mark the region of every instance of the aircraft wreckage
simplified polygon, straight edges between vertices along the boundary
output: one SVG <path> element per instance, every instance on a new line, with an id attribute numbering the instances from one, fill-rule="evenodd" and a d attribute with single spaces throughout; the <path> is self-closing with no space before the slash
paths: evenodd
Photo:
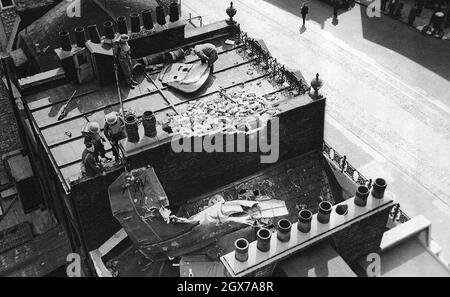
<path id="1" fill-rule="evenodd" d="M 122 226 L 134 243 L 147 258 L 154 260 L 167 257 L 172 258 L 200 249 L 212 243 L 219 237 L 247 226 L 255 225 L 261 220 L 287 215 L 288 212 L 284 201 L 261 196 L 259 201 L 245 200 L 244 199 L 227 201 L 220 195 L 216 194 L 210 198 L 207 205 L 197 213 L 189 217 L 183 217 L 172 213 L 170 209 L 169 200 L 152 167 L 146 167 L 133 170 L 122 174 L 109 188 L 110 199 L 113 215 L 121 222 Z"/>

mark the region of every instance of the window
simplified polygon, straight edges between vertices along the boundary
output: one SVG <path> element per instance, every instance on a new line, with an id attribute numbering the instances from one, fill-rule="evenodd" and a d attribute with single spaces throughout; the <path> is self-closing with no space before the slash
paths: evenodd
<path id="1" fill-rule="evenodd" d="M 3 9 L 10 8 L 15 6 L 14 1 L 15 0 L 0 0 L 1 9 Z"/>

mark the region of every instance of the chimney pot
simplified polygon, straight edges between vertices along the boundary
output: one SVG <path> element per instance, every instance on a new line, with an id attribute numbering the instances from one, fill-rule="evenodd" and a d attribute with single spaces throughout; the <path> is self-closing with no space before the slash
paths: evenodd
<path id="1" fill-rule="evenodd" d="M 144 28 L 148 30 L 153 29 L 154 25 L 153 24 L 152 13 L 151 9 L 147 9 L 147 10 L 142 11 L 142 16 Z"/>
<path id="2" fill-rule="evenodd" d="M 131 25 L 131 32 L 135 33 L 139 33 L 141 29 L 140 24 L 140 17 L 138 13 L 134 13 L 130 15 Z"/>
<path id="3" fill-rule="evenodd" d="M 117 18 L 117 20 L 118 30 L 120 34 L 128 34 L 127 24 L 126 22 L 126 18 L 125 16 L 121 16 Z"/>
<path id="4" fill-rule="evenodd" d="M 178 3 L 172 2 L 169 7 L 170 22 L 175 22 L 179 20 L 179 8 Z"/>
<path id="5" fill-rule="evenodd" d="M 75 33 L 76 43 L 78 47 L 84 47 L 85 45 L 86 40 L 85 33 L 85 29 L 82 27 L 76 27 L 74 30 Z"/>
<path id="6" fill-rule="evenodd" d="M 156 15 L 157 23 L 162 26 L 166 24 L 166 17 L 165 12 L 162 6 L 157 6 L 156 9 Z"/>
<path id="7" fill-rule="evenodd" d="M 103 27 L 105 34 L 105 38 L 110 39 L 114 39 L 115 35 L 114 29 L 113 27 L 113 23 L 111 21 L 107 21 L 103 23 Z"/>
<path id="8" fill-rule="evenodd" d="M 59 37 L 61 45 L 62 50 L 67 51 L 71 51 L 72 49 L 71 43 L 70 36 L 69 32 L 65 31 L 61 31 L 60 33 L 59 31 Z"/>
<path id="9" fill-rule="evenodd" d="M 97 28 L 97 25 L 93 24 L 95 25 L 90 25 L 86 28 L 88 28 L 89 35 L 91 42 L 95 43 L 99 43 L 101 42 L 100 35 Z"/>

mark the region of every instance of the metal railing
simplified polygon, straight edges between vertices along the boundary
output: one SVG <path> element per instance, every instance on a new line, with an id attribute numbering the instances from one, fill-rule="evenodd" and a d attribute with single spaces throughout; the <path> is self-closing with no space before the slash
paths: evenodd
<path id="1" fill-rule="evenodd" d="M 193 17 L 191 13 L 189 13 L 189 17 L 188 21 L 192 26 L 197 27 L 192 21 L 193 20 L 194 20 L 198 19 L 199 21 L 200 27 L 204 26 L 203 25 L 203 21 L 202 16 L 197 16 Z"/>
<path id="2" fill-rule="evenodd" d="M 368 179 L 363 175 L 353 166 L 347 161 L 346 155 L 341 155 L 325 141 L 323 141 L 323 152 L 339 169 L 340 167 L 341 172 L 348 176 L 352 181 L 358 185 L 362 185 L 366 186 L 370 189 L 372 186 L 372 179 Z M 392 220 L 403 223 L 411 219 L 405 214 L 400 208 L 400 204 L 398 203 L 394 205 L 390 214 Z"/>
<path id="3" fill-rule="evenodd" d="M 241 31 L 239 34 L 238 43 L 243 45 L 244 52 L 248 53 L 250 57 L 255 59 L 256 64 L 262 68 L 265 71 L 270 74 L 270 78 L 277 84 L 283 84 L 287 83 L 287 86 L 290 91 L 296 91 L 300 94 L 304 94 L 310 90 L 310 86 L 307 85 L 302 79 L 298 79 L 296 75 L 291 71 L 287 70 L 285 66 L 279 63 L 278 63 L 277 59 L 271 56 L 270 52 L 266 50 L 261 46 L 259 42 L 254 39 L 249 37 L 247 33 Z"/>

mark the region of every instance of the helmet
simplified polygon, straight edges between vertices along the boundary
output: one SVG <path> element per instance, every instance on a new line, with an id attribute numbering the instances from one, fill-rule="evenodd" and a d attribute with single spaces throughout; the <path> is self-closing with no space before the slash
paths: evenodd
<path id="1" fill-rule="evenodd" d="M 99 133 L 100 129 L 100 127 L 98 123 L 96 122 L 89 122 L 87 126 L 87 130 L 90 132 L 95 133 Z"/>
<path id="2" fill-rule="evenodd" d="M 107 124 L 112 125 L 116 123 L 118 119 L 117 113 L 116 112 L 112 112 L 108 114 L 105 117 L 106 123 L 109 123 Z"/>
<path id="3" fill-rule="evenodd" d="M 120 35 L 120 37 L 119 42 L 124 43 L 128 42 L 129 38 L 130 37 L 126 34 L 124 34 Z"/>

